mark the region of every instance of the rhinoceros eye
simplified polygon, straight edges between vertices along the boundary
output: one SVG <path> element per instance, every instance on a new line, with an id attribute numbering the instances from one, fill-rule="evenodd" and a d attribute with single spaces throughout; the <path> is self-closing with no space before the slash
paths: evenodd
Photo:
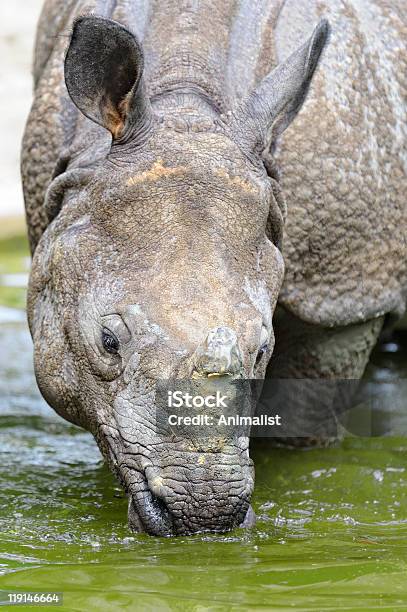
<path id="1" fill-rule="evenodd" d="M 256 358 L 256 365 L 258 365 L 261 360 L 263 356 L 267 351 L 268 347 L 268 343 L 264 343 L 259 350 L 259 351 Z"/>
<path id="2" fill-rule="evenodd" d="M 113 354 L 117 354 L 119 349 L 119 342 L 117 338 L 111 331 L 106 328 L 103 328 L 102 333 L 102 343 L 105 350 L 109 353 Z"/>

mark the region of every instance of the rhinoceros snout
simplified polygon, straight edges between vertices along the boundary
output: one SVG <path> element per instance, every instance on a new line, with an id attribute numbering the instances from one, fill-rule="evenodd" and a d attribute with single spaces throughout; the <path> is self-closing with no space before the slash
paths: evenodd
<path id="1" fill-rule="evenodd" d="M 224 326 L 220 326 L 210 330 L 207 335 L 204 341 L 196 350 L 193 356 L 192 363 L 192 376 L 205 376 L 228 375 L 238 377 L 242 370 L 243 364 L 242 355 L 240 350 L 236 333 L 231 328 Z"/>
<path id="2" fill-rule="evenodd" d="M 143 531 L 152 535 L 163 536 L 183 535 L 213 531 L 225 532 L 238 526 L 249 527 L 254 524 L 255 516 L 250 504 L 253 487 L 253 465 L 249 458 L 236 454 L 230 446 L 225 453 L 210 453 L 205 455 L 200 453 L 179 453 L 172 459 L 171 452 L 166 453 L 165 467 L 146 467 L 143 486 L 130 488 L 128 517 L 131 529 L 137 532 Z M 184 464 L 188 466 L 188 479 L 185 478 Z"/>

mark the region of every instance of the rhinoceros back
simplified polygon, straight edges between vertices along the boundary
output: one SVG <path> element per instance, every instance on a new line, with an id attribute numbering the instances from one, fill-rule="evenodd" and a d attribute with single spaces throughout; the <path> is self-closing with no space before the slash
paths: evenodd
<path id="1" fill-rule="evenodd" d="M 279 60 L 287 56 L 308 33 L 322 14 L 331 22 L 332 36 L 312 85 L 310 94 L 301 112 L 285 134 L 278 148 L 278 159 L 282 173 L 282 186 L 287 199 L 288 216 L 284 237 L 286 276 L 279 302 L 306 321 L 329 326 L 350 324 L 391 312 L 399 314 L 404 311 L 407 282 L 407 201 L 407 151 L 406 91 L 407 55 L 405 43 L 407 35 L 407 12 L 401 0 L 392 3 L 367 0 L 342 3 L 330 0 L 322 4 L 300 0 L 287 0 L 276 24 L 276 43 Z"/>

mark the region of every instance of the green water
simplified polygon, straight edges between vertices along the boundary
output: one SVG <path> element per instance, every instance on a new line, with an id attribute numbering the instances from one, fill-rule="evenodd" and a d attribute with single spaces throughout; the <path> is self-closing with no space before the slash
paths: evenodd
<path id="1" fill-rule="evenodd" d="M 26 302 L 26 292 L 25 288 L 17 286 L 17 287 L 4 286 L 2 279 L 3 274 L 23 273 L 28 271 L 29 263 L 29 249 L 27 237 L 23 234 L 19 233 L 9 236 L 3 236 L 1 233 L 8 230 L 7 223 L 2 220 L 2 225 L 0 225 L 0 308 L 3 306 L 15 308 L 24 309 Z"/>
<path id="2" fill-rule="evenodd" d="M 349 438 L 338 447 L 324 450 L 298 451 L 272 449 L 258 442 L 253 452 L 257 475 L 254 508 L 259 518 L 255 527 L 248 531 L 238 530 L 230 534 L 160 539 L 129 533 L 126 524 L 127 501 L 104 465 L 90 436 L 62 421 L 43 403 L 35 387 L 31 367 L 30 341 L 24 325 L 0 325 L 0 590 L 34 590 L 63 591 L 65 610 L 268 610 L 407 610 L 407 438 L 394 437 L 402 431 L 403 414 L 390 417 L 386 407 L 379 419 L 387 436 L 367 439 Z M 376 354 L 369 376 L 372 383 L 385 379 L 390 386 L 396 377 L 406 375 L 407 354 L 402 351 Z"/>

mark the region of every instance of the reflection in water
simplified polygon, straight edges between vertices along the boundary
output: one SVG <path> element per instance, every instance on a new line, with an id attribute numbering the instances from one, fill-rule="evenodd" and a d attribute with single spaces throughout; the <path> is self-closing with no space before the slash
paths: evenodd
<path id="1" fill-rule="evenodd" d="M 311 451 L 270 449 L 268 442 L 257 441 L 253 450 L 257 475 L 254 507 L 259 518 L 256 527 L 247 531 L 237 530 L 231 534 L 162 539 L 129 533 L 126 524 L 127 501 L 102 461 L 90 435 L 64 422 L 41 400 L 32 375 L 31 342 L 23 324 L 0 325 L 0 544 L 0 589 L 63 590 L 68 610 L 113 610 L 129 608 L 148 610 L 196 609 L 201 610 L 247 609 L 247 605 L 310 610 L 360 609 L 400 609 L 407 604 L 406 564 L 407 560 L 407 439 L 397 438 L 399 421 L 406 418 L 400 401 L 395 408 L 382 406 L 376 429 L 389 435 L 378 438 L 349 438 L 335 448 Z M 406 374 L 406 353 L 395 351 L 375 352 L 369 369 L 368 384 L 389 383 Z"/>

